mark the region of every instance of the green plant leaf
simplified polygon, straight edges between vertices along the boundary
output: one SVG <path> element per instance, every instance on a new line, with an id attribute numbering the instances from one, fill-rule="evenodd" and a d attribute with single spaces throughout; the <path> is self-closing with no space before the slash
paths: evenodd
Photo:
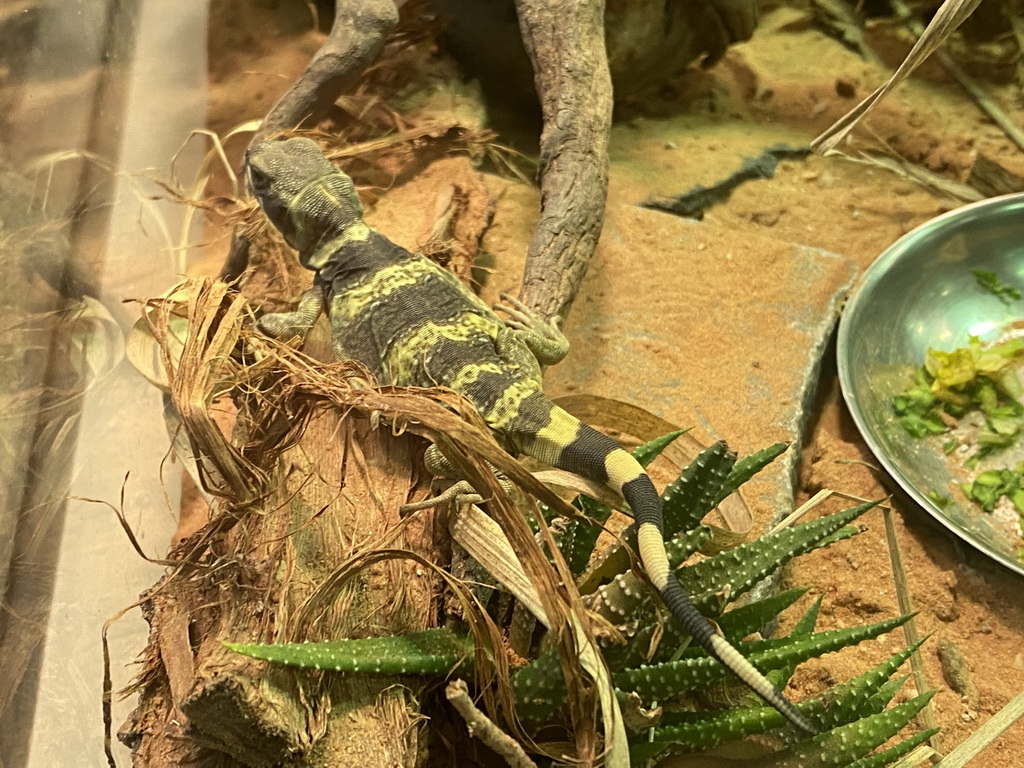
<path id="1" fill-rule="evenodd" d="M 631 451 L 632 456 L 645 468 L 673 442 L 679 437 L 691 430 L 688 429 L 680 429 L 668 433 L 645 443 L 637 447 Z"/>
<path id="2" fill-rule="evenodd" d="M 818 597 L 797 623 L 790 634 L 791 637 L 806 637 L 812 634 L 816 626 L 819 615 L 823 597 L 819 595 Z"/>
<path id="3" fill-rule="evenodd" d="M 444 675 L 464 665 L 471 664 L 474 645 L 471 637 L 460 637 L 446 629 L 431 629 L 421 632 L 394 636 L 321 642 L 268 644 L 223 643 L 227 647 L 243 655 L 284 665 L 323 670 L 385 674 Z"/>
<path id="4" fill-rule="evenodd" d="M 511 678 L 511 686 L 514 698 L 516 713 L 522 723 L 528 727 L 542 724 L 548 721 L 562 702 L 566 694 L 565 683 L 556 649 L 551 649 L 541 654 L 537 659 L 516 671 Z"/>
<path id="5" fill-rule="evenodd" d="M 716 506 L 729 495 L 771 463 L 789 448 L 789 443 L 780 442 L 755 452 L 737 461 L 733 467 L 716 497 L 713 506 Z"/>
<path id="6" fill-rule="evenodd" d="M 852 645 L 888 632 L 909 620 L 910 614 L 870 624 L 817 633 L 807 638 L 786 638 L 749 644 L 739 644 L 736 649 L 762 671 L 795 664 Z M 730 673 L 722 664 L 708 656 L 648 665 L 644 665 L 613 674 L 615 685 L 627 692 L 635 692 L 645 701 L 665 701 L 681 693 L 706 686 Z M 751 652 L 750 646 L 772 644 L 762 650 Z"/>
<path id="7" fill-rule="evenodd" d="M 633 620 L 642 609 L 650 604 L 653 594 L 649 584 L 632 572 L 617 573 L 610 582 L 599 587 L 587 600 L 587 606 L 617 626 L 621 626 Z M 703 546 L 712 536 L 711 528 L 700 526 L 694 530 L 673 539 L 666 543 L 666 553 L 670 566 L 674 568 Z"/>
<path id="8" fill-rule="evenodd" d="M 897 760 L 907 754 L 939 732 L 940 728 L 933 728 L 921 732 L 880 753 L 862 758 L 850 764 L 847 768 L 882 768 L 892 764 Z"/>
<path id="9" fill-rule="evenodd" d="M 725 612 L 716 621 L 723 635 L 731 642 L 737 642 L 768 624 L 808 592 L 809 588 L 803 587 L 788 590 Z"/>
<path id="10" fill-rule="evenodd" d="M 689 531 L 696 527 L 707 513 L 716 506 L 719 494 L 736 462 L 736 457 L 724 442 L 720 441 L 707 448 L 686 467 L 677 479 L 666 488 L 662 495 L 664 523 L 664 535 L 668 539 L 683 531 Z"/>
<path id="11" fill-rule="evenodd" d="M 759 705 L 741 709 L 737 708 L 707 712 L 666 713 L 662 717 L 660 726 L 638 736 L 631 746 L 631 754 L 635 764 L 666 751 L 691 751 L 706 750 L 726 742 L 786 725 L 785 719 L 773 708 Z M 797 704 L 800 711 L 822 730 L 829 730 L 882 711 L 891 697 L 906 678 L 890 681 L 890 677 L 920 644 L 916 644 L 894 655 L 874 669 L 846 683 L 834 687 L 818 696 Z"/>
<path id="12" fill-rule="evenodd" d="M 653 734 L 643 733 L 630 743 L 631 765 L 640 765 L 668 750 L 677 751 L 694 751 L 710 749 L 725 742 L 734 740 L 782 726 L 786 723 L 785 718 L 772 707 L 763 706 L 754 708 L 734 709 L 700 713 L 685 713 L 694 716 L 689 722 L 653 729 Z"/>
<path id="13" fill-rule="evenodd" d="M 701 612 L 713 615 L 719 612 L 719 595 L 726 590 L 733 599 L 744 593 L 759 581 L 797 556 L 820 546 L 821 542 L 879 503 L 875 501 L 852 507 L 822 518 L 798 525 L 741 545 L 676 572 L 681 584 Z"/>
<path id="14" fill-rule="evenodd" d="M 776 755 L 765 763 L 766 768 L 823 768 L 827 766 L 846 766 L 862 758 L 869 752 L 890 739 L 912 720 L 934 695 L 934 691 L 919 696 L 885 711 L 818 735 Z"/>
<path id="15" fill-rule="evenodd" d="M 603 525 L 614 510 L 609 506 L 584 496 L 577 496 L 571 504 L 594 522 L 590 523 L 582 520 L 570 520 L 561 535 L 559 547 L 571 570 L 577 576 L 583 572 L 590 560 Z"/>

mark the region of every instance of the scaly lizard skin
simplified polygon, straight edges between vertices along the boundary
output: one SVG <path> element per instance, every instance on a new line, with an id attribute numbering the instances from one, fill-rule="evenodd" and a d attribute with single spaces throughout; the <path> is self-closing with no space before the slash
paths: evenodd
<path id="1" fill-rule="evenodd" d="M 277 338 L 304 337 L 325 307 L 329 314 L 335 357 L 359 360 L 382 383 L 406 386 L 443 386 L 459 392 L 472 403 L 506 446 L 553 466 L 603 484 L 622 495 L 634 512 L 641 561 L 669 610 L 700 645 L 800 729 L 814 731 L 807 719 L 702 616 L 671 573 L 664 548 L 661 501 L 650 479 L 638 463 L 612 439 L 584 424 L 548 400 L 542 389 L 541 366 L 556 363 L 568 352 L 568 343 L 557 328 L 540 320 L 516 301 L 507 311 L 512 320 L 504 322 L 454 275 L 428 259 L 393 244 L 362 221 L 362 207 L 350 178 L 333 166 L 310 139 L 259 142 L 247 152 L 249 184 L 267 217 L 297 252 L 302 265 L 316 272 L 313 288 L 303 295 L 295 312 L 263 315 L 258 324 L 262 331 Z"/>

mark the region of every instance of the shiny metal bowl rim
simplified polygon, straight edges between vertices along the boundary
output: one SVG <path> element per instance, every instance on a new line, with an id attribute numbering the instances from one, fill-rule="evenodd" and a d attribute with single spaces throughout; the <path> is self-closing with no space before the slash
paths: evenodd
<path id="1" fill-rule="evenodd" d="M 994 550 L 967 530 L 955 524 L 905 475 L 900 465 L 890 457 L 889 452 L 877 441 L 872 425 L 866 417 L 854 395 L 853 376 L 850 366 L 849 344 L 850 326 L 861 304 L 869 301 L 874 286 L 881 282 L 900 259 L 913 251 L 913 243 L 926 232 L 950 227 L 966 218 L 978 218 L 990 210 L 999 208 L 1009 203 L 1024 201 L 1024 193 L 1016 193 L 991 198 L 965 205 L 930 219 L 902 236 L 884 251 L 864 272 L 840 316 L 836 346 L 837 369 L 844 400 L 859 432 L 874 455 L 900 487 L 923 509 L 950 531 L 1001 564 L 1024 575 L 1024 564 Z"/>

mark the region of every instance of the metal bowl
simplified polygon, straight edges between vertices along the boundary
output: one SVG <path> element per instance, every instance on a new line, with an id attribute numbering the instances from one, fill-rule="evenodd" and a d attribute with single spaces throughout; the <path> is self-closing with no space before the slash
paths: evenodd
<path id="1" fill-rule="evenodd" d="M 956 500 L 941 509 L 927 497 L 930 490 L 946 496 L 954 480 L 945 456 L 929 441 L 910 438 L 892 412 L 891 399 L 907 387 L 909 374 L 923 363 L 928 347 L 949 351 L 966 345 L 971 334 L 992 342 L 1007 324 L 1024 318 L 1024 301 L 1012 301 L 1008 307 L 996 296 L 978 286 L 973 269 L 991 270 L 1006 284 L 1024 288 L 1024 194 L 1013 194 L 969 205 L 931 220 L 898 240 L 866 270 L 857 293 L 849 302 L 840 321 L 837 348 L 839 376 L 845 400 L 864 439 L 887 471 L 917 503 L 959 536 L 1013 570 L 1024 574 L 1024 565 L 1017 558 L 1013 542 L 981 509 Z"/>

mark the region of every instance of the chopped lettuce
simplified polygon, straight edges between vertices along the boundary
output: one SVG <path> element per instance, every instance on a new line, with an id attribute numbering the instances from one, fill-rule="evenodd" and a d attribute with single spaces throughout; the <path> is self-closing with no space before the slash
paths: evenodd
<path id="1" fill-rule="evenodd" d="M 914 384 L 892 399 L 892 408 L 906 432 L 916 438 L 945 433 L 957 426 L 958 420 L 971 413 L 980 413 L 984 422 L 974 439 L 978 449 L 964 459 L 966 469 L 975 469 L 982 457 L 1014 445 L 1024 433 L 1024 406 L 1020 402 L 1024 389 L 1015 368 L 1024 358 L 1024 337 L 986 346 L 976 337 L 971 337 L 967 346 L 948 352 L 929 348 L 924 364 L 915 371 Z M 992 469 L 979 473 L 973 481 L 959 486 L 965 497 L 991 513 L 1001 498 L 1008 498 L 1024 519 L 1024 461 L 1013 468 Z M 956 451 L 961 442 L 952 437 L 942 442 L 942 450 L 948 455 Z M 928 497 L 941 508 L 952 500 L 933 491 Z"/>
<path id="2" fill-rule="evenodd" d="M 1008 468 L 988 470 L 979 474 L 973 482 L 962 484 L 961 489 L 967 498 L 979 504 L 986 511 L 991 512 L 1002 497 L 1008 497 L 1018 512 L 1024 515 L 1024 463 L 1020 463 L 1014 470 Z"/>
<path id="3" fill-rule="evenodd" d="M 947 432 L 966 414 L 976 411 L 984 416 L 984 425 L 978 436 L 979 456 L 1013 445 L 1024 430 L 1024 408 L 1018 400 L 1024 390 L 1014 367 L 1024 356 L 1024 338 L 1015 338 L 996 344 L 984 346 L 978 337 L 970 337 L 968 346 L 948 352 L 929 348 L 924 363 L 915 373 L 915 384 L 892 399 L 892 406 L 904 429 L 915 438 Z M 950 453 L 954 447 L 947 442 L 943 449 Z"/>

